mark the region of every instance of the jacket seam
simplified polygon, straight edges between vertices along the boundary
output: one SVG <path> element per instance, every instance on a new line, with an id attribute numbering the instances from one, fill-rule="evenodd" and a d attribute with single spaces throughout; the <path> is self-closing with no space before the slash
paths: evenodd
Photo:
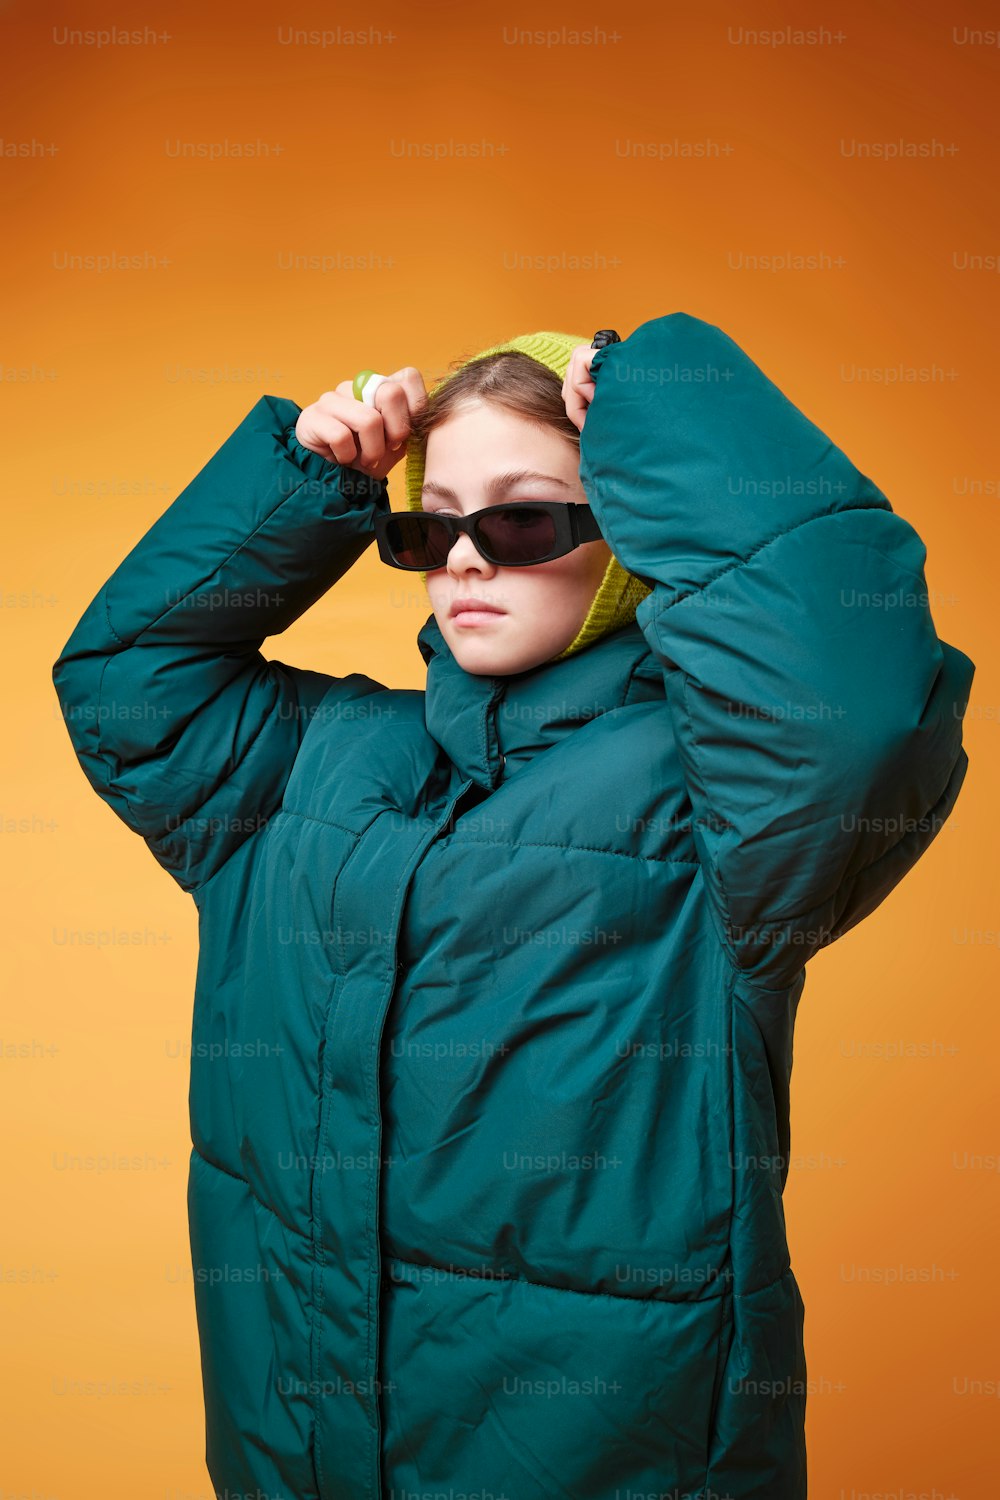
<path id="1" fill-rule="evenodd" d="M 735 1027 L 738 975 L 730 971 L 725 1000 L 727 1010 L 724 1034 L 728 1042 L 728 1051 L 726 1073 L 727 1103 L 728 1108 L 727 1135 L 728 1158 L 730 1165 L 730 1200 L 727 1230 L 727 1247 L 732 1268 L 732 1247 L 737 1195 L 736 1088 L 735 1080 L 737 1051 L 736 1046 Z"/>
<path id="2" fill-rule="evenodd" d="M 288 1223 L 274 1208 L 259 1196 L 248 1179 L 210 1158 L 196 1145 L 192 1143 L 192 1151 L 209 1167 L 242 1183 L 247 1188 L 250 1198 L 268 1212 L 287 1230 L 310 1245 L 314 1244 L 312 1238 Z"/>
<path id="3" fill-rule="evenodd" d="M 620 707 L 629 707 L 629 696 L 640 669 L 654 654 L 647 641 L 647 650 L 633 662 L 626 680 L 622 697 Z"/>
<path id="4" fill-rule="evenodd" d="M 288 817 L 293 817 L 316 823 L 322 826 L 332 827 L 353 837 L 359 837 L 365 830 L 360 833 L 358 829 L 349 827 L 332 819 L 322 818 L 310 813 L 303 812 L 299 809 L 282 805 L 275 812 L 274 816 L 280 813 Z"/>
<path id="5" fill-rule="evenodd" d="M 725 935 L 722 950 L 734 977 L 738 978 L 741 972 L 736 953 L 731 916 L 730 900 L 722 873 L 721 862 L 709 859 L 710 869 L 706 874 L 706 886 L 709 890 L 709 900 L 711 900 L 711 874 L 718 880 L 720 892 Z M 692 755 L 695 760 L 699 777 L 708 798 L 712 778 L 706 777 L 700 755 L 700 748 L 688 699 L 688 676 L 681 673 L 681 696 L 689 732 Z"/>
<path id="6" fill-rule="evenodd" d="M 124 648 L 127 644 L 118 633 L 115 628 L 111 619 L 107 584 L 102 594 L 107 624 L 109 629 L 117 642 Z"/>
<path id="7" fill-rule="evenodd" d="M 715 1296 L 700 1298 L 637 1297 L 610 1292 L 560 1286 L 509 1273 L 486 1275 L 472 1269 L 453 1265 L 445 1266 L 433 1261 L 417 1262 L 404 1257 L 386 1252 L 384 1259 L 420 1270 L 431 1270 L 440 1271 L 459 1280 L 495 1285 L 512 1283 L 534 1286 L 546 1291 L 552 1291 L 591 1298 L 604 1297 L 616 1302 L 624 1302 L 645 1306 L 651 1303 L 667 1303 L 677 1306 L 720 1303 L 729 1295 L 734 1295 L 727 1289 Z"/>
<path id="8" fill-rule="evenodd" d="M 643 862 L 655 862 L 680 865 L 696 869 L 702 867 L 699 858 L 684 858 L 651 854 L 635 854 L 628 851 L 607 849 L 575 843 L 560 843 L 556 841 L 505 840 L 468 837 L 457 837 L 453 835 L 451 841 L 453 848 L 468 845 L 482 845 L 508 849 L 527 848 L 555 848 L 575 852 L 586 852 Z"/>
<path id="9" fill-rule="evenodd" d="M 104 750 L 102 740 L 102 712 L 105 676 L 111 661 L 116 653 L 111 653 L 104 659 L 97 689 L 97 733 L 95 754 L 105 776 L 105 790 L 110 793 L 114 784 L 110 760 Z M 127 795 L 122 790 L 120 794 L 130 816 L 138 827 L 142 819 L 131 804 Z M 107 586 L 103 592 L 106 614 L 107 612 Z M 108 626 L 119 640 L 114 629 L 108 615 Z"/>
<path id="10" fill-rule="evenodd" d="M 191 886 L 190 893 L 197 904 L 204 896 L 208 887 L 228 866 L 238 853 L 248 847 L 256 838 L 270 827 L 273 820 L 281 810 L 280 807 L 268 817 L 262 825 L 250 831 L 230 852 L 212 872 Z"/>
<path id="11" fill-rule="evenodd" d="M 741 1292 L 732 1292 L 733 1299 L 743 1299 L 755 1296 L 775 1286 L 784 1279 L 791 1271 L 790 1261 L 779 1274 L 769 1282 L 755 1288 Z"/>

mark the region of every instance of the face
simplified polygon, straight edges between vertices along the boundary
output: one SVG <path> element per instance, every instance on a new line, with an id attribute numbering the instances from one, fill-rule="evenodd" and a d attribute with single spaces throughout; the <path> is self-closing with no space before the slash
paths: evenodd
<path id="1" fill-rule="evenodd" d="M 477 675 L 505 675 L 528 670 L 553 658 L 573 641 L 582 625 L 612 555 L 604 540 L 584 543 L 558 559 L 532 566 L 504 567 L 489 562 L 477 551 L 470 536 L 462 535 L 452 545 L 446 565 L 426 573 L 426 584 L 432 610 L 448 645 L 462 669 Z M 574 443 L 490 403 L 468 402 L 431 433 L 427 440 L 422 508 L 428 512 L 463 516 L 504 501 L 551 500 L 567 503 L 588 503 L 579 475 L 579 453 Z M 522 470 L 548 477 L 516 478 L 494 496 L 486 489 L 493 477 Z M 452 613 L 456 602 L 469 597 L 496 607 L 499 613 Z"/>

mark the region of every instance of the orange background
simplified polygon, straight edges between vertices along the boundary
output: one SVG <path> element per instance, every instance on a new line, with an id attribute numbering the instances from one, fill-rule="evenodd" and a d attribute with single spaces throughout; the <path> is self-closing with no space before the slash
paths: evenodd
<path id="1" fill-rule="evenodd" d="M 999 23 L 994 7 L 837 4 L 807 18 L 790 5 L 530 8 L 300 5 L 288 21 L 271 7 L 37 5 L 4 5 L 0 173 L 6 209 L 2 374 L 6 419 L 3 599 L 7 707 L 3 812 L 7 991 L 2 1029 L 4 1405 L 11 1427 L 0 1462 L 2 1495 L 210 1500 L 185 1208 L 189 1028 L 197 949 L 196 908 L 85 783 L 59 716 L 50 667 L 86 605 L 116 565 L 265 392 L 308 404 L 361 367 L 420 366 L 429 385 L 455 358 L 517 333 L 549 327 L 590 336 L 682 309 L 722 326 L 879 486 L 925 539 L 936 628 L 979 666 L 965 734 L 972 767 L 954 815 L 921 863 L 877 913 L 812 962 L 795 1038 L 792 1165 L 786 1199 L 792 1260 L 806 1304 L 810 1494 L 978 1500 L 995 1495 L 997 1402 L 974 1383 L 997 1381 L 997 919 L 991 789 L 996 759 L 997 276 L 965 262 L 1000 252 L 996 205 L 999 48 L 967 37 Z M 265 652 L 338 674 L 359 670 L 395 687 L 424 685 L 415 634 L 430 612 L 420 583 L 383 567 L 373 546 L 342 583 Z M 368 45 L 283 43 L 287 29 L 373 25 L 381 35 Z M 158 39 L 105 46 L 60 41 L 65 29 L 108 26 L 109 15 Z M 762 45 L 742 33 L 797 23 L 829 28 L 816 45 Z M 863 158 L 851 142 L 941 142 L 940 156 Z M 270 154 L 214 160 L 178 156 L 179 144 L 266 143 Z M 601 26 L 592 43 L 515 41 L 514 30 Z M 67 255 L 150 255 L 145 269 L 72 270 Z M 143 1157 L 142 1170 L 88 1171 L 66 1159 L 102 1153 Z M 748 256 L 819 256 L 819 268 L 748 269 Z M 67 934 L 140 932 L 137 945 L 86 946 Z M 290 256 L 332 257 L 334 270 L 288 269 Z M 129 1382 L 130 1394 L 88 1394 L 87 1382 Z M 401 466 L 389 481 L 394 506 L 403 506 Z M 432 145 L 440 159 L 402 151 Z"/>

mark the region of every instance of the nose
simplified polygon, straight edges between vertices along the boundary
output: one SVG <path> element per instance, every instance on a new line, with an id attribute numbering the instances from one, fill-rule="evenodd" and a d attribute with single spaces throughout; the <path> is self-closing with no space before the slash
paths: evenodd
<path id="1" fill-rule="evenodd" d="M 486 576 L 491 576 L 496 570 L 496 565 L 485 559 L 475 546 L 470 536 L 464 532 L 456 538 L 449 550 L 446 564 L 448 571 L 456 575 L 475 569 Z"/>

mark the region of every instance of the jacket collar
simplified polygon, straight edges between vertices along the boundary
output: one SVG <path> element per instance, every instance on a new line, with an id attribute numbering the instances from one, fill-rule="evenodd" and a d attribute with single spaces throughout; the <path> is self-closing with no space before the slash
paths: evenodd
<path id="1" fill-rule="evenodd" d="M 418 647 L 428 668 L 425 702 L 426 729 L 463 777 L 490 791 L 519 770 L 537 754 L 595 716 L 631 702 L 664 697 L 662 672 L 635 620 L 562 661 L 545 663 L 522 673 L 496 677 L 472 675 L 458 665 L 432 613 L 417 636 Z"/>

